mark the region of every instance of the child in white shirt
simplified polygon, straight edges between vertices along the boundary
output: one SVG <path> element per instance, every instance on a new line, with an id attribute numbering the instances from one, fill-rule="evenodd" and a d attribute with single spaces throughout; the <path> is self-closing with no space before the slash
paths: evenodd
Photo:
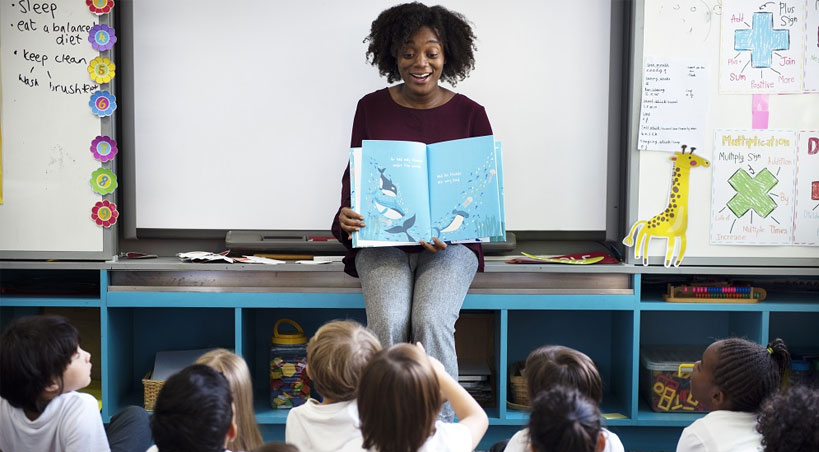
<path id="1" fill-rule="evenodd" d="M 576 389 L 595 404 L 599 405 L 603 397 L 602 380 L 595 364 L 587 355 L 579 351 L 568 347 L 555 345 L 546 345 L 538 348 L 531 352 L 527 358 L 524 372 L 526 377 L 529 399 L 534 400 L 538 394 L 555 386 L 561 385 Z M 503 452 L 530 452 L 529 428 L 517 432 L 509 441 Z M 601 433 L 605 439 L 604 452 L 624 452 L 624 447 L 617 435 L 601 427 Z"/>
<path id="2" fill-rule="evenodd" d="M 530 452 L 602 452 L 606 447 L 606 437 L 601 426 L 601 417 L 597 404 L 574 388 L 558 385 L 539 393 L 532 402 L 532 409 L 527 430 Z"/>
<path id="3" fill-rule="evenodd" d="M 307 372 L 317 391 L 323 398 L 322 403 L 312 398 L 300 406 L 291 409 L 286 421 L 285 439 L 287 443 L 294 445 L 303 451 L 326 452 L 336 451 L 349 441 L 362 438 L 358 427 L 359 421 L 355 398 L 355 391 L 364 368 L 375 354 L 382 349 L 380 343 L 371 331 L 354 321 L 332 321 L 320 327 L 307 345 Z"/>
<path id="4" fill-rule="evenodd" d="M 147 413 L 139 407 L 129 407 L 113 418 L 107 434 L 102 422 L 97 401 L 93 396 L 75 391 L 90 385 L 92 364 L 90 354 L 79 346 L 79 332 L 64 317 L 50 315 L 21 317 L 12 322 L 0 337 L 0 450 L 11 452 L 24 450 L 56 452 L 89 451 L 101 452 L 118 451 L 142 452 L 151 444 Z"/>
<path id="5" fill-rule="evenodd" d="M 363 440 L 353 440 L 340 450 L 344 452 L 387 451 L 435 452 L 439 451 L 470 452 L 477 446 L 489 426 L 487 415 L 477 402 L 450 376 L 439 361 L 426 355 L 422 347 L 404 343 L 394 345 L 378 353 L 364 370 L 358 388 L 358 406 Z M 450 401 L 459 423 L 446 423 L 436 419 L 445 400 Z"/>
<path id="6" fill-rule="evenodd" d="M 677 452 L 756 452 L 761 449 L 762 436 L 756 431 L 757 413 L 763 401 L 779 389 L 782 375 L 789 359 L 789 353 L 782 339 L 776 339 L 766 347 L 744 339 L 732 338 L 713 342 L 703 354 L 702 359 L 696 363 L 691 378 L 692 396 L 710 412 L 684 429 L 677 446 Z"/>

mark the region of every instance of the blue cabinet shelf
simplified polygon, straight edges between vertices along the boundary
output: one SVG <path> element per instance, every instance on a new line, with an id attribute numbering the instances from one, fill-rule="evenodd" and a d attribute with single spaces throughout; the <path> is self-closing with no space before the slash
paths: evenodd
<path id="1" fill-rule="evenodd" d="M 640 395 L 640 349 L 645 346 L 690 345 L 705 348 L 713 338 L 738 335 L 763 343 L 780 336 L 790 345 L 802 349 L 819 349 L 819 297 L 808 293 L 788 294 L 770 290 L 767 301 L 751 304 L 721 303 L 669 303 L 662 301 L 657 283 L 647 283 L 639 273 L 606 278 L 617 283 L 614 288 L 586 287 L 584 278 L 594 278 L 597 273 L 572 276 L 572 289 L 554 288 L 565 278 L 565 274 L 515 274 L 506 272 L 489 277 L 496 289 L 486 282 L 474 284 L 464 303 L 463 310 L 489 316 L 488 339 L 495 405 L 487 409 L 491 428 L 481 447 L 486 448 L 499 438 L 508 437 L 528 421 L 528 413 L 507 407 L 511 395 L 508 374 L 513 363 L 524 360 L 531 350 L 543 344 L 559 344 L 577 348 L 593 358 L 605 383 L 601 412 L 617 414 L 605 424 L 628 440 L 630 434 L 654 440 L 659 448 L 673 447 L 680 429 L 703 415 L 694 413 L 659 413 L 651 411 Z M 0 327 L 14 318 L 52 308 L 90 308 L 99 311 L 100 356 L 91 358 L 101 365 L 103 417 L 107 422 L 121 407 L 143 404 L 142 379 L 151 368 L 155 352 L 162 350 L 222 347 L 234 350 L 246 359 L 253 377 L 257 420 L 270 439 L 281 438 L 288 411 L 269 407 L 267 377 L 272 326 L 278 318 L 289 317 L 300 323 L 308 336 L 328 320 L 348 318 L 367 323 L 361 291 L 334 271 L 303 273 L 295 280 L 309 283 L 265 286 L 265 281 L 289 278 L 288 272 L 257 271 L 258 281 L 246 284 L 242 280 L 250 278 L 241 271 L 185 270 L 182 275 L 154 284 L 139 284 L 147 275 L 119 268 L 73 271 L 71 277 L 88 282 L 99 294 L 51 295 L 0 295 Z M 3 279 L 23 280 L 39 270 L 8 270 L 8 263 L 3 268 Z M 210 278 L 229 283 L 221 287 L 200 283 Z M 172 266 L 151 272 L 155 276 L 174 272 Z M 64 278 L 57 269 L 47 271 L 46 278 Z M 185 285 L 186 278 L 192 278 L 197 282 Z M 325 274 L 331 284 L 321 284 Z M 535 281 L 522 288 L 521 281 Z"/>

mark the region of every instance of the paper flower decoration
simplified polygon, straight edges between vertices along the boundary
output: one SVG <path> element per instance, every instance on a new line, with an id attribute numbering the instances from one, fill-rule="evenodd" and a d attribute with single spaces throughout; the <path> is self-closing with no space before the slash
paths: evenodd
<path id="1" fill-rule="evenodd" d="M 99 225 L 107 228 L 116 223 L 119 213 L 116 204 L 110 202 L 106 200 L 96 202 L 92 210 L 91 218 Z"/>
<path id="2" fill-rule="evenodd" d="M 104 168 L 99 168 L 92 173 L 90 181 L 93 190 L 101 195 L 111 194 L 118 186 L 117 177 L 111 170 Z"/>
<path id="3" fill-rule="evenodd" d="M 99 84 L 110 82 L 115 76 L 116 65 L 107 58 L 101 57 L 97 57 L 92 60 L 87 68 L 91 79 L 92 80 Z"/>
<path id="4" fill-rule="evenodd" d="M 115 96 L 106 90 L 94 92 L 91 96 L 89 103 L 93 113 L 98 116 L 102 117 L 111 115 L 117 107 Z"/>
<path id="5" fill-rule="evenodd" d="M 117 41 L 115 30 L 107 25 L 99 24 L 92 27 L 89 31 L 88 39 L 94 49 L 101 52 L 102 51 L 110 50 Z"/>
<path id="6" fill-rule="evenodd" d="M 90 11 L 95 14 L 100 15 L 108 13 L 114 6 L 114 0 L 86 0 L 86 3 Z"/>
<path id="7" fill-rule="evenodd" d="M 118 152 L 117 144 L 115 140 L 107 136 L 97 136 L 92 142 L 90 148 L 91 153 L 93 154 L 95 159 L 101 162 L 111 161 Z"/>

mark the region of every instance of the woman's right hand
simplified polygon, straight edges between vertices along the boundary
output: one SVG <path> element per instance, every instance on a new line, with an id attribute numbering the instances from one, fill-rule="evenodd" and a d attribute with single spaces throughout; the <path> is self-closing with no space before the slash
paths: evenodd
<path id="1" fill-rule="evenodd" d="M 341 229 L 348 233 L 348 238 L 352 240 L 352 232 L 360 231 L 360 228 L 365 227 L 364 219 L 363 216 L 348 207 L 343 207 L 338 216 Z"/>

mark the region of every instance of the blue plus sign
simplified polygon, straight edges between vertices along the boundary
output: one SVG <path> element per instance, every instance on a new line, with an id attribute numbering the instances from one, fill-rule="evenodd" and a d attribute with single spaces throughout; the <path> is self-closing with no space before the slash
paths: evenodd
<path id="1" fill-rule="evenodd" d="M 755 12 L 753 16 L 753 24 L 752 29 L 740 30 L 735 30 L 735 50 L 740 51 L 751 51 L 751 59 L 752 67 L 757 68 L 767 68 L 771 67 L 772 57 L 772 51 L 789 49 L 789 30 L 773 29 L 773 14 L 769 12 Z"/>

